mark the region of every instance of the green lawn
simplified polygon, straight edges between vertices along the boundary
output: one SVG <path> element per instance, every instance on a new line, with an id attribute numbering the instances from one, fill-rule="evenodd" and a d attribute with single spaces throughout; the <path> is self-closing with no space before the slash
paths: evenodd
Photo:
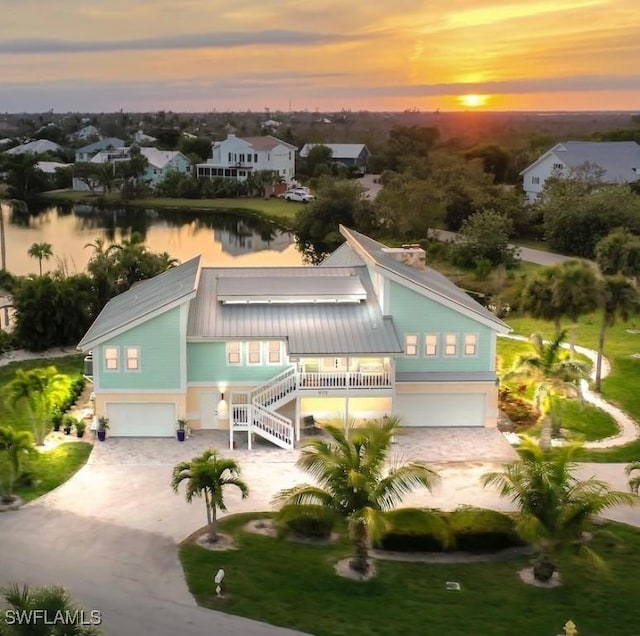
<path id="1" fill-rule="evenodd" d="M 60 358 L 46 358 L 26 361 L 14 362 L 0 368 L 0 391 L 13 379 L 16 369 L 21 368 L 25 370 L 53 365 L 61 374 L 67 374 L 73 378 L 83 372 L 83 355 L 72 355 Z M 4 395 L 0 395 L 0 425 L 9 425 L 18 430 L 32 431 L 31 423 L 23 407 L 18 407 L 15 411 L 7 404 Z"/>
<path id="2" fill-rule="evenodd" d="M 16 487 L 15 493 L 27 501 L 34 499 L 52 490 L 67 480 L 86 463 L 92 449 L 92 445 L 84 442 L 66 442 L 46 452 L 42 452 L 25 462 L 25 468 L 32 479 L 33 483 Z"/>
<path id="3" fill-rule="evenodd" d="M 528 564 L 527 559 L 481 564 L 425 564 L 377 562 L 378 576 L 369 583 L 356 582 L 339 577 L 333 571 L 335 562 L 349 553 L 350 547 L 344 542 L 330 547 L 309 546 L 247 533 L 239 530 L 249 516 L 241 515 L 223 521 L 224 530 L 235 534 L 239 551 L 211 552 L 193 545 L 184 545 L 179 552 L 189 588 L 201 605 L 322 636 L 367 636 L 443 634 L 450 636 L 469 636 L 479 634 L 495 636 L 560 634 L 567 620 L 571 619 L 577 624 L 580 634 L 627 636 L 638 631 L 637 600 L 640 596 L 640 579 L 637 575 L 637 555 L 640 550 L 640 530 L 613 523 L 607 527 L 620 542 L 599 538 L 593 544 L 609 565 L 608 575 L 597 571 L 592 565 L 568 556 L 559 560 L 564 585 L 555 589 L 540 589 L 522 583 L 516 572 Z M 221 567 L 225 569 L 225 599 L 215 599 L 213 575 Z M 461 592 L 445 591 L 445 581 L 459 581 L 463 587 Z"/>
<path id="4" fill-rule="evenodd" d="M 640 359 L 632 358 L 631 354 L 640 353 L 640 334 L 628 332 L 640 328 L 640 317 L 635 317 L 627 323 L 620 321 L 608 330 L 605 345 L 605 354 L 612 366 L 611 374 L 602 382 L 602 394 L 605 399 L 617 405 L 629 414 L 636 422 L 640 424 Z M 597 451 L 580 451 L 576 457 L 584 461 L 613 462 L 626 462 L 640 459 L 640 440 L 625 446 Z M 576 330 L 576 343 L 596 350 L 601 322 L 601 314 L 596 313 L 581 317 Z M 505 321 L 513 328 L 515 333 L 526 336 L 539 331 L 545 337 L 550 338 L 555 334 L 552 323 L 519 316 L 510 316 Z"/>
<path id="5" fill-rule="evenodd" d="M 107 204 L 131 207 L 187 209 L 194 210 L 201 210 L 230 209 L 247 211 L 279 222 L 290 223 L 304 204 L 286 201 L 277 197 L 266 199 L 258 197 L 253 198 L 245 197 L 233 198 L 199 199 L 159 198 L 154 197 L 124 201 L 116 194 L 108 194 L 105 198 Z M 49 191 L 39 196 L 41 199 L 51 201 L 69 201 L 74 203 L 99 204 L 103 199 L 102 195 L 66 190 Z"/>

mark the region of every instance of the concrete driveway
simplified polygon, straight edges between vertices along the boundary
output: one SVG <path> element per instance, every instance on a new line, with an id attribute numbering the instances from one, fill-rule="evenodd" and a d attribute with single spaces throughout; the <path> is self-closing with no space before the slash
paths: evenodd
<path id="1" fill-rule="evenodd" d="M 0 582 L 58 583 L 65 585 L 84 607 L 102 611 L 106 635 L 131 636 L 149 632 L 159 636 L 241 635 L 245 636 L 296 633 L 291 631 L 197 607 L 187 589 L 177 556 L 176 543 L 206 523 L 202 501 L 187 505 L 182 494 L 172 494 L 169 484 L 172 466 L 179 461 L 190 458 L 211 445 L 224 449 L 226 438 L 213 433 L 196 435 L 183 444 L 167 439 L 112 439 L 96 445 L 87 465 L 63 486 L 16 512 L 0 514 Z M 252 450 L 225 451 L 225 455 L 233 455 L 240 461 L 252 494 L 244 503 L 234 491 L 228 491 L 227 502 L 230 513 L 269 509 L 273 494 L 305 477 L 294 466 L 297 453 L 263 447 Z M 443 480 L 433 493 L 414 493 L 405 503 L 451 509 L 462 503 L 509 511 L 511 504 L 480 485 L 480 478 L 486 471 L 498 469 L 505 457 L 494 456 L 494 461 L 434 463 Z M 434 440 L 415 432 L 397 442 L 397 453 L 405 460 L 427 453 Z M 581 470 L 585 475 L 598 474 L 621 489 L 626 485 L 622 465 L 584 465 Z M 614 519 L 640 525 L 640 510 L 620 509 L 609 515 Z M 492 458 L 487 452 L 502 452 L 502 446 L 490 437 L 486 447 L 478 449 L 480 457 Z M 480 446 L 478 439 L 469 442 Z"/>

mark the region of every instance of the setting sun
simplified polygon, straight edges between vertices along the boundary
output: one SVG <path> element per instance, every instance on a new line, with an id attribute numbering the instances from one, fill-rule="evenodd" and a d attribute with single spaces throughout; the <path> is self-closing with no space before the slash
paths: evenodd
<path id="1" fill-rule="evenodd" d="M 458 102 L 465 107 L 474 108 L 483 106 L 487 103 L 489 96 L 487 95 L 467 94 L 469 95 L 463 95 L 458 97 Z"/>

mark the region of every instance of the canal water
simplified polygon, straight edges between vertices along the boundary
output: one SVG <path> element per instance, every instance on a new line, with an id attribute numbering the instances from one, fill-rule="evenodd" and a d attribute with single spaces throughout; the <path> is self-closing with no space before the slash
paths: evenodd
<path id="1" fill-rule="evenodd" d="M 135 208 L 103 210 L 83 205 L 56 205 L 20 212 L 2 204 L 6 252 L 6 269 L 12 273 L 22 275 L 38 272 L 38 260 L 28 256 L 29 247 L 36 242 L 52 244 L 53 258 L 43 262 L 43 273 L 63 266 L 69 274 L 83 271 L 94 250 L 85 246 L 102 237 L 107 243 L 118 242 L 131 237 L 132 232 L 140 232 L 147 246 L 154 252 L 166 252 L 182 262 L 201 254 L 203 266 L 233 267 L 238 266 L 273 266 L 302 265 L 302 258 L 294 243 L 294 236 L 261 219 L 233 211 L 218 210 L 214 211 L 139 209 Z"/>

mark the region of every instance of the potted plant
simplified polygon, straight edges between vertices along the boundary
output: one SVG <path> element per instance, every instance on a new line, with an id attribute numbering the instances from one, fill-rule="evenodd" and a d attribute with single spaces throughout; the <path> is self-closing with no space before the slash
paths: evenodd
<path id="1" fill-rule="evenodd" d="M 99 416 L 97 422 L 97 433 L 99 441 L 105 441 L 106 437 L 106 431 L 109 427 L 109 419 L 103 416 Z"/>
<path id="2" fill-rule="evenodd" d="M 76 433 L 78 438 L 83 438 L 86 428 L 86 422 L 83 420 L 78 419 L 80 420 L 77 420 L 75 425 Z"/>
<path id="3" fill-rule="evenodd" d="M 177 429 L 176 433 L 178 441 L 183 442 L 185 441 L 186 433 L 187 420 L 183 418 L 177 420 Z"/>
<path id="4" fill-rule="evenodd" d="M 65 435 L 70 435 L 73 426 L 75 422 L 73 417 L 69 414 L 65 414 L 62 419 L 63 431 Z"/>
<path id="5" fill-rule="evenodd" d="M 51 413 L 51 421 L 54 432 L 59 432 L 62 424 L 63 417 L 63 413 L 59 406 L 54 406 Z"/>

